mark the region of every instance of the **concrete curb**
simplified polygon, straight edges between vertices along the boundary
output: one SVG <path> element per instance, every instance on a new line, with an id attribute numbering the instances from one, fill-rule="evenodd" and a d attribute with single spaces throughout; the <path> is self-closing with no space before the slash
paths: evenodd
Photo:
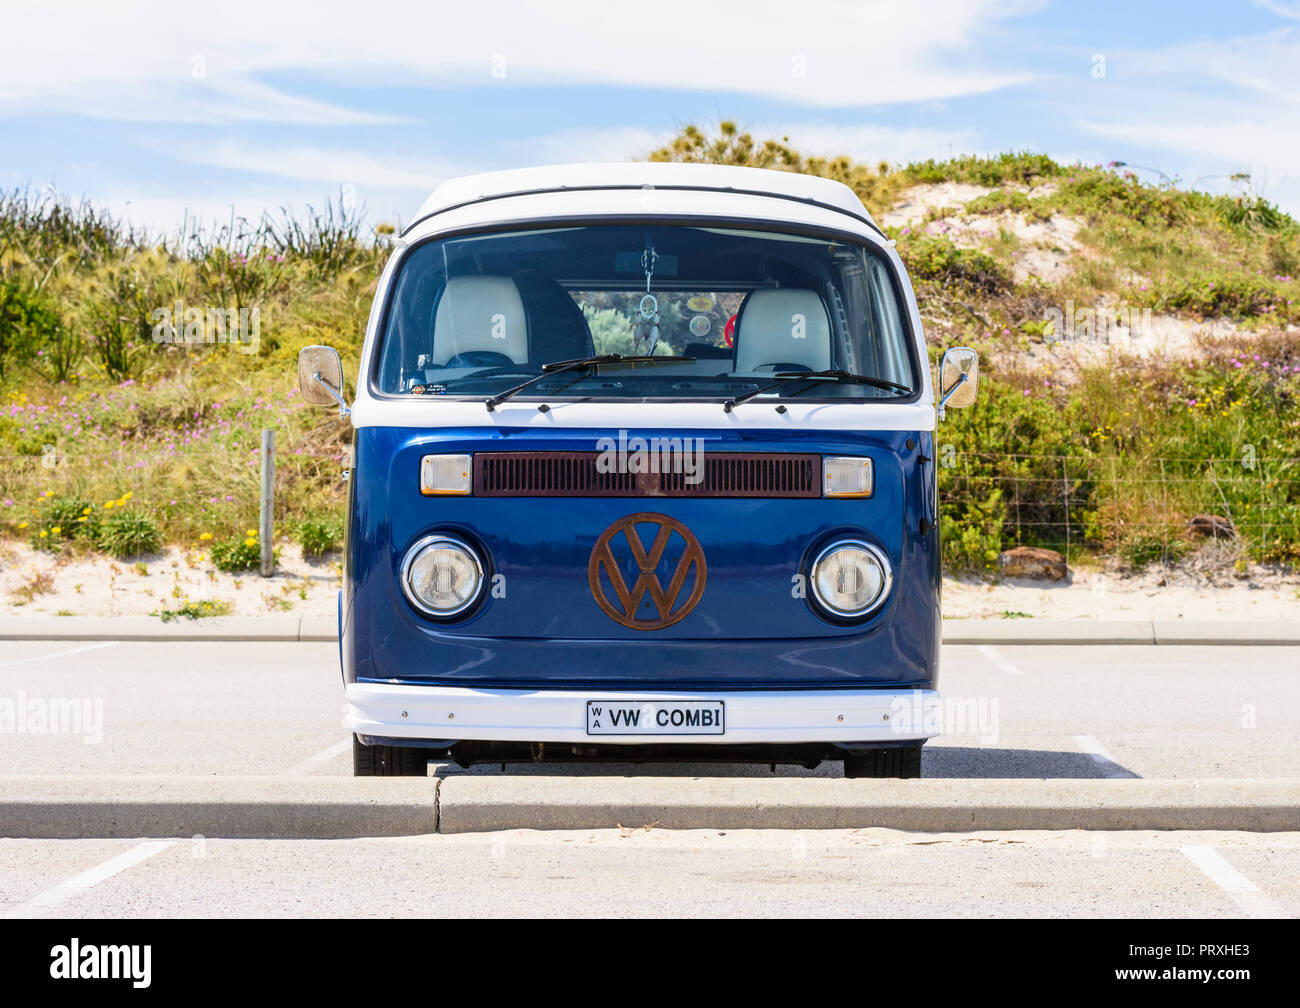
<path id="1" fill-rule="evenodd" d="M 1300 779 L 1250 780 L 897 780 L 545 777 L 532 775 L 513 777 L 454 776 L 440 781 L 418 778 L 97 777 L 0 777 L 0 836 L 32 838 L 142 837 L 329 838 L 480 832 L 514 829 L 563 830 L 653 826 L 668 829 L 814 829 L 879 827 L 926 832 L 1033 830 L 1238 830 L 1256 832 L 1300 831 Z"/>
<path id="2" fill-rule="evenodd" d="M 1062 645 L 1091 644 L 1152 644 L 1289 645 L 1300 645 L 1300 623 L 1287 621 L 1084 620 L 1017 619 L 1013 620 L 954 619 L 943 621 L 943 644 Z"/>
<path id="3" fill-rule="evenodd" d="M 329 637 L 319 637 L 321 618 L 282 614 L 254 617 L 220 617 L 191 620 L 181 619 L 165 623 L 157 617 L 145 616 L 102 617 L 52 616 L 0 616 L 0 640 L 23 641 L 51 640 L 92 641 L 262 641 L 337 640 L 335 620 L 329 619 Z"/>
<path id="4" fill-rule="evenodd" d="M 131 777 L 82 776 L 42 777 L 0 777 L 0 836 L 63 839 L 90 837 L 115 838 L 155 837 L 304 838 L 330 839 L 363 836 L 413 835 L 437 832 L 439 780 L 413 778 Z"/>
<path id="5" fill-rule="evenodd" d="M 1200 622 L 1133 620 L 1129 621 L 1021 619 L 954 619 L 942 621 L 943 644 L 1049 645 L 1138 644 L 1300 645 L 1300 624 L 1284 621 L 1222 621 Z M 332 616 L 272 614 L 254 617 L 227 617 L 165 622 L 151 616 L 100 617 L 0 616 L 0 641 L 206 641 L 333 642 L 337 640 L 336 618 Z"/>
<path id="6" fill-rule="evenodd" d="M 523 828 L 562 829 L 656 826 L 673 829 L 819 829 L 880 827 L 925 832 L 1032 830 L 1243 830 L 1263 832 L 1300 830 L 1300 780 L 1243 781 L 1229 780 L 889 780 L 637 779 L 452 777 L 444 780 L 440 794 L 440 832 L 451 833 Z"/>
<path id="7" fill-rule="evenodd" d="M 1147 620 L 1130 621 L 1018 619 L 1011 620 L 973 619 L 951 619 L 943 621 L 943 644 L 1157 644 L 1152 622 Z M 1242 643 L 1254 643 L 1253 638 Z M 1300 633 L 1295 639 L 1300 644 Z"/>
<path id="8" fill-rule="evenodd" d="M 1300 644 L 1300 623 L 1275 621 L 1219 621 L 1203 622 L 1157 621 L 1153 623 L 1156 644 L 1200 644 L 1245 643 L 1272 645 Z"/>

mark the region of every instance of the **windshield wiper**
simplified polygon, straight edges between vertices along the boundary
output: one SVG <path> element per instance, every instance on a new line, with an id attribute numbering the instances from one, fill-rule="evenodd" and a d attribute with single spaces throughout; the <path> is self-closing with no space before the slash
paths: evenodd
<path id="1" fill-rule="evenodd" d="M 785 381 L 810 380 L 815 384 L 828 380 L 845 381 L 865 385 L 885 391 L 892 391 L 901 394 L 912 394 L 913 390 L 902 385 L 883 379 L 855 374 L 839 369 L 804 372 L 782 372 L 773 375 L 774 381 L 766 386 L 758 387 L 728 400 L 723 404 L 724 412 L 730 413 L 734 407 L 776 387 Z"/>
<path id="2" fill-rule="evenodd" d="M 496 407 L 522 391 L 545 378 L 567 371 L 582 369 L 592 369 L 609 364 L 655 364 L 671 362 L 678 363 L 693 363 L 696 359 L 692 357 L 633 355 L 623 355 L 615 353 L 583 358 L 550 362 L 542 365 L 542 373 L 514 387 L 487 399 L 485 404 L 488 411 L 493 412 Z"/>

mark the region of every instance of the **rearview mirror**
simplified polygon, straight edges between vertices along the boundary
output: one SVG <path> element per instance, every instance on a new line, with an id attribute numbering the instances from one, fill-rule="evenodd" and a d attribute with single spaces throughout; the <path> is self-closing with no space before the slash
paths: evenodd
<path id="1" fill-rule="evenodd" d="M 328 405 L 337 403 L 345 413 L 348 407 L 342 396 L 343 376 L 341 360 L 337 350 L 320 344 L 301 348 L 298 361 L 298 379 L 301 394 L 306 402 L 313 405 Z"/>
<path id="2" fill-rule="evenodd" d="M 978 356 L 975 350 L 967 347 L 955 347 L 947 350 L 942 357 L 939 370 L 939 394 L 938 414 L 942 420 L 946 406 L 958 408 L 971 405 L 976 400 L 978 377 Z"/>

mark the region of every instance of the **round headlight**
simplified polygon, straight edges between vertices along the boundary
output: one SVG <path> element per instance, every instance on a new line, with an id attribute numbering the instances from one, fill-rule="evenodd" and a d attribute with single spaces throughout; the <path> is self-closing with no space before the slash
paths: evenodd
<path id="1" fill-rule="evenodd" d="M 460 541 L 444 536 L 435 536 L 417 542 L 408 552 L 403 562 L 401 573 L 402 588 L 413 605 L 425 613 L 438 617 L 448 617 L 464 611 L 476 601 L 484 582 L 482 565 L 472 549 Z"/>
<path id="2" fill-rule="evenodd" d="M 887 556 L 880 549 L 865 542 L 853 540 L 835 542 L 822 551 L 812 565 L 812 587 L 817 600 L 832 615 L 847 618 L 861 617 L 875 608 L 886 598 L 892 583 L 892 573 Z"/>

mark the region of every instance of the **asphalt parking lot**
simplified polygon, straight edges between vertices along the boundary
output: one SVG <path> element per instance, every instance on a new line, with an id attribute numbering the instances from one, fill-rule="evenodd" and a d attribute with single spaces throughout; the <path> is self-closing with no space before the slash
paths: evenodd
<path id="1" fill-rule="evenodd" d="M 955 778 L 1097 778 L 1300 777 L 1300 749 L 1294 738 L 1300 719 L 1300 648 L 1209 646 L 956 646 L 943 649 L 940 687 L 945 697 L 945 733 L 925 747 L 924 776 Z M 326 643 L 221 642 L 0 642 L 0 697 L 73 698 L 83 701 L 90 730 L 77 734 L 0 731 L 0 760 L 6 774 L 106 774 L 351 775 L 351 752 L 341 725 L 342 697 L 335 645 Z M 769 767 L 713 765 L 581 766 L 508 767 L 505 773 L 770 776 Z M 840 775 L 839 764 L 824 764 L 815 771 L 778 765 L 777 775 Z M 466 771 L 434 764 L 431 772 L 450 775 Z M 479 766 L 474 774 L 501 774 L 499 766 Z"/>
<path id="2" fill-rule="evenodd" d="M 1288 917 L 1300 912 L 1300 829 L 1257 833 L 1235 828 L 1215 831 L 1051 829 L 916 833 L 901 829 L 665 829 L 653 823 L 625 823 L 618 829 L 513 829 L 324 840 L 116 834 L 123 838 L 33 839 L 1 832 L 0 916 L 23 917 L 672 915 L 677 916 L 935 916 Z M 1300 647 L 956 645 L 944 648 L 945 734 L 926 747 L 924 776 L 953 780 L 1090 781 L 1110 792 L 1106 781 L 1226 779 L 1252 794 L 1252 780 L 1300 777 L 1294 726 L 1300 723 Z M 77 699 L 85 717 L 79 733 L 50 733 L 30 724 L 0 733 L 3 776 L 135 776 L 252 777 L 335 779 L 350 776 L 350 742 L 341 729 L 342 696 L 333 643 L 83 642 L 0 642 L 0 698 Z M 631 778 L 653 776 L 670 789 L 674 778 L 772 777 L 768 767 L 713 765 L 564 765 L 506 768 L 504 776 Z M 778 766 L 777 778 L 840 777 L 839 763 L 812 770 Z M 434 764 L 434 777 L 503 776 L 496 765 L 465 770 Z"/>
<path id="3" fill-rule="evenodd" d="M 88 917 L 409 916 L 807 916 L 1278 917 L 1300 913 L 1300 833 L 1271 834 L 1147 832 L 1091 833 L 1085 831 L 922 834 L 876 829 L 805 831 L 626 830 L 536 831 L 325 841 L 183 839 L 138 842 L 127 840 L 0 840 L 0 915 Z"/>

